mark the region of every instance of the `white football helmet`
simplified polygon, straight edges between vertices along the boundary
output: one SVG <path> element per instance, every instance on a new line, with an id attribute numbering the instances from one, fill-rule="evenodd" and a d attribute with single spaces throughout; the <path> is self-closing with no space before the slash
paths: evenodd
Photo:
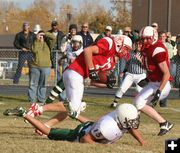
<path id="1" fill-rule="evenodd" d="M 73 48 L 73 49 L 77 50 L 81 48 L 83 44 L 83 41 L 82 36 L 78 35 L 74 35 L 71 40 L 71 44 Z"/>
<path id="2" fill-rule="evenodd" d="M 118 122 L 122 127 L 126 129 L 130 128 L 134 128 L 137 129 L 138 127 L 140 122 L 139 119 L 138 111 L 134 105 L 126 103 L 120 105 L 116 108 L 115 112 L 117 124 Z"/>
<path id="3" fill-rule="evenodd" d="M 74 35 L 71 40 L 73 43 L 73 41 L 76 42 L 83 43 L 83 41 L 82 36 L 78 35 Z"/>
<path id="4" fill-rule="evenodd" d="M 39 24 L 36 24 L 34 27 L 33 31 L 36 35 L 41 29 L 41 28 Z"/>
<path id="5" fill-rule="evenodd" d="M 116 52 L 120 53 L 121 52 L 123 47 L 127 47 L 129 50 L 132 50 L 132 43 L 131 39 L 127 36 L 123 35 L 116 35 L 114 38 L 114 40 L 116 48 Z"/>
<path id="6" fill-rule="evenodd" d="M 152 42 L 148 45 L 152 45 L 156 43 L 158 39 L 158 34 L 157 30 L 150 26 L 145 26 L 147 27 L 143 27 L 140 31 L 139 35 L 141 39 L 150 39 L 151 41 Z"/>

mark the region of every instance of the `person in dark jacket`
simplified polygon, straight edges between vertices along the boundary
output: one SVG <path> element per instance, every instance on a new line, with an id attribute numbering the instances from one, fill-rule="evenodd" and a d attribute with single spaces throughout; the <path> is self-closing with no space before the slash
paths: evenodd
<path id="1" fill-rule="evenodd" d="M 81 31 L 77 33 L 77 35 L 81 35 L 83 39 L 83 48 L 85 48 L 89 46 L 93 43 L 93 39 L 88 30 L 89 30 L 89 26 L 88 23 L 84 23 L 82 26 L 82 27 Z"/>
<path id="2" fill-rule="evenodd" d="M 51 30 L 47 31 L 53 34 L 56 38 L 56 42 L 54 48 L 53 46 L 53 50 L 60 50 L 57 52 L 52 52 L 51 56 L 52 64 L 52 68 L 54 68 L 56 72 L 57 78 L 57 83 L 61 78 L 59 65 L 57 63 L 58 59 L 56 59 L 60 56 L 63 56 L 59 54 L 61 54 L 61 46 L 62 40 L 65 35 L 63 32 L 58 29 L 58 22 L 56 21 L 52 21 L 51 24 Z"/>
<path id="3" fill-rule="evenodd" d="M 27 61 L 28 65 L 31 63 L 32 59 L 32 55 L 33 55 L 31 51 L 33 40 L 35 39 L 35 35 L 34 33 L 30 31 L 30 27 L 28 22 L 24 22 L 23 24 L 22 31 L 16 34 L 15 38 L 14 43 L 15 48 L 22 50 L 20 52 L 19 50 L 18 60 L 18 64 L 17 68 L 13 81 L 14 84 L 18 84 L 19 82 L 19 80 L 21 76 L 21 72 L 25 62 Z"/>

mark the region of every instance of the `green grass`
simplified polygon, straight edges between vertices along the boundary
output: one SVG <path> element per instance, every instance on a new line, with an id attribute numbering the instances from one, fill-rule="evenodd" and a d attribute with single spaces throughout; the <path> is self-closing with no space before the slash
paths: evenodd
<path id="1" fill-rule="evenodd" d="M 149 118 L 145 116 L 141 113 L 141 122 L 139 130 L 147 145 L 148 146 L 140 146 L 136 140 L 132 138 L 132 136 L 128 134 L 125 134 L 122 139 L 115 143 L 110 145 L 94 144 L 84 144 L 67 142 L 55 141 L 50 140 L 45 137 L 38 136 L 34 133 L 34 129 L 31 125 L 24 123 L 23 119 L 19 117 L 11 116 L 3 116 L 2 112 L 6 109 L 11 108 L 18 106 L 28 107 L 27 97 L 23 96 L 12 96 L 0 95 L 0 148 L 1 152 L 6 153 L 43 153 L 50 153 L 48 152 L 57 153 L 77 153 L 116 153 L 164 153 L 164 149 L 165 139 L 174 138 L 180 137 L 180 102 L 177 100 L 169 100 L 168 109 L 163 109 L 157 106 L 157 111 L 164 117 L 169 120 L 175 124 L 174 128 L 166 135 L 160 137 L 156 135 L 159 131 L 159 125 Z M 112 110 L 112 109 L 108 107 L 110 102 L 112 101 L 112 98 L 105 98 L 97 97 L 99 98 L 91 97 L 85 97 L 84 99 L 88 105 L 86 112 L 82 113 L 84 115 L 92 119 L 96 119 L 106 113 Z M 69 119 L 57 125 L 56 127 L 74 128 L 79 122 Z M 44 121 L 53 116 L 55 113 L 44 113 L 40 120 Z M 123 102 L 127 102 L 131 103 L 133 99 L 123 99 Z"/>

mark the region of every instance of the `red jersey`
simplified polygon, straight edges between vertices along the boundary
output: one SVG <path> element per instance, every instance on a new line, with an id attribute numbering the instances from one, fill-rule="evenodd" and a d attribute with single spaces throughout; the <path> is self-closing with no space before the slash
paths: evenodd
<path id="1" fill-rule="evenodd" d="M 97 54 L 93 54 L 93 58 L 92 56 L 93 63 L 95 70 L 101 71 L 108 70 L 112 70 L 115 66 L 115 53 L 116 55 L 115 45 L 111 37 L 105 37 L 97 41 L 96 45 L 97 45 L 99 49 L 99 53 Z M 73 70 L 77 72 L 85 78 L 87 78 L 89 75 L 89 70 L 87 65 L 86 64 L 84 56 L 84 52 L 82 52 L 74 61 L 74 62 L 69 65 L 68 68 Z"/>
<path id="2" fill-rule="evenodd" d="M 168 67 L 169 69 L 170 63 L 169 65 L 168 54 L 166 47 L 163 45 L 162 41 L 158 40 L 155 44 L 150 46 L 150 47 L 142 49 L 143 61 L 143 63 L 147 71 L 147 77 L 150 81 L 154 82 L 158 81 L 158 82 L 162 81 L 163 74 L 161 70 L 160 69 L 158 64 L 162 62 L 166 61 Z M 169 80 L 173 79 L 170 76 Z"/>

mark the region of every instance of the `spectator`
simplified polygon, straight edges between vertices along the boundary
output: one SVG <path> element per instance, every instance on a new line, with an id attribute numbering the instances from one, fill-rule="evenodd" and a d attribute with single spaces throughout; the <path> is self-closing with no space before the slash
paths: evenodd
<path id="1" fill-rule="evenodd" d="M 56 21 L 52 21 L 51 24 L 51 30 L 47 31 L 53 34 L 56 38 L 56 42 L 54 48 L 53 46 L 53 50 L 58 50 L 58 52 L 51 52 L 52 68 L 54 68 L 57 75 L 57 80 L 58 82 L 61 78 L 60 72 L 60 68 L 58 64 L 57 63 L 58 58 L 57 60 L 58 56 L 59 58 L 58 54 L 61 54 L 61 44 L 62 40 L 64 36 L 64 33 L 58 29 L 58 22 Z M 61 56 L 63 55 L 59 55 Z"/>
<path id="2" fill-rule="evenodd" d="M 106 26 L 105 31 L 98 35 L 96 39 L 95 38 L 95 42 L 96 42 L 100 39 L 106 36 L 109 37 L 111 37 L 112 29 L 112 27 L 110 26 Z"/>
<path id="3" fill-rule="evenodd" d="M 138 35 L 135 35 L 137 34 L 133 31 L 132 31 L 130 27 L 125 27 L 123 31 L 123 34 L 131 38 L 131 39 L 133 43 L 137 40 L 135 39 L 138 39 Z"/>
<path id="4" fill-rule="evenodd" d="M 48 32 L 46 33 L 43 32 L 45 31 L 39 31 L 33 43 L 32 47 L 33 59 L 31 64 L 29 76 L 30 76 L 28 92 L 29 101 L 32 103 L 33 103 L 38 101 L 43 103 L 45 102 L 46 94 L 46 87 L 52 64 L 51 63 L 50 54 L 51 56 L 51 50 L 53 47 L 55 43 L 55 36 Z M 36 98 L 37 96 L 37 100 Z"/>
<path id="5" fill-rule="evenodd" d="M 82 28 L 80 32 L 77 33 L 77 34 L 82 36 L 83 40 L 83 48 L 85 48 L 91 45 L 92 45 L 93 41 L 93 39 L 88 30 L 89 28 L 89 27 L 88 23 L 84 23 L 81 28 Z"/>
<path id="6" fill-rule="evenodd" d="M 173 51 L 173 47 L 170 43 L 166 41 L 167 39 L 167 37 L 166 32 L 162 31 L 160 31 L 159 34 L 159 39 L 162 41 L 168 52 L 168 58 L 170 62 L 170 71 L 171 75 L 175 73 L 173 69 L 172 57 L 174 56 Z M 160 107 L 166 107 L 167 105 L 167 98 L 160 100 Z"/>
<path id="7" fill-rule="evenodd" d="M 175 41 L 172 40 L 172 37 L 171 32 L 166 32 L 167 40 L 166 41 L 170 43 L 174 48 L 176 45 Z"/>
<path id="8" fill-rule="evenodd" d="M 158 27 L 158 23 L 154 22 L 154 24 L 153 22 L 151 26 L 158 31 L 159 25 Z"/>
<path id="9" fill-rule="evenodd" d="M 27 60 L 28 66 L 29 66 L 30 62 L 31 64 L 33 54 L 32 54 L 31 50 L 32 48 L 32 44 L 35 37 L 35 34 L 34 33 L 30 31 L 30 27 L 28 22 L 24 22 L 22 27 L 22 31 L 16 34 L 15 38 L 14 43 L 15 48 L 22 50 L 20 52 L 19 50 L 18 60 L 18 64 L 15 75 L 13 81 L 14 84 L 18 84 L 19 82 L 19 80 L 21 76 L 21 72 L 24 65 Z"/>
<path id="10" fill-rule="evenodd" d="M 178 39 L 178 35 L 176 39 L 177 41 L 177 55 L 175 55 L 172 59 L 174 62 L 175 69 L 174 82 L 174 87 L 179 88 L 179 98 L 180 96 L 180 38 L 179 40 L 180 36 Z"/>

